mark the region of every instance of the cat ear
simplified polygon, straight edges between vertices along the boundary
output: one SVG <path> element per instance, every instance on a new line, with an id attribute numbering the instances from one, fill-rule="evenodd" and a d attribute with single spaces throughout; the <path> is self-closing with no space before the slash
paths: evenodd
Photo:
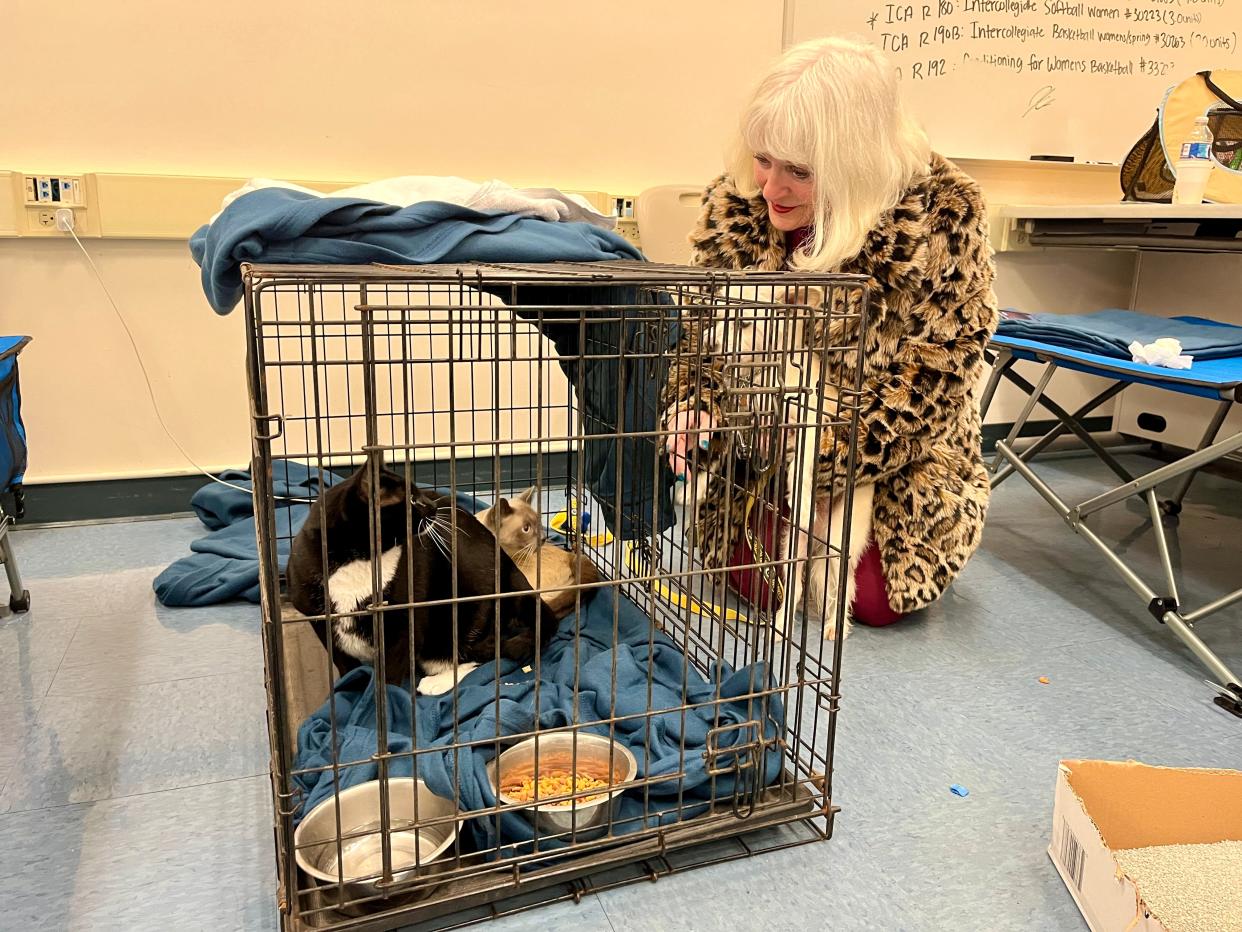
<path id="1" fill-rule="evenodd" d="M 519 500 L 527 504 L 531 504 L 537 491 L 537 486 L 531 486 L 519 495 Z"/>
<path id="2" fill-rule="evenodd" d="M 513 509 L 509 502 L 506 498 L 500 498 L 495 506 L 498 516 L 502 518 L 513 512 Z"/>
<path id="3" fill-rule="evenodd" d="M 401 503 L 405 500 L 405 484 L 402 478 L 385 469 L 380 471 L 379 481 L 378 485 L 380 490 L 379 499 L 380 506 L 384 507 Z M 359 486 L 360 495 L 364 501 L 371 501 L 371 478 L 369 468 L 364 465 L 361 469 L 361 476 Z"/>

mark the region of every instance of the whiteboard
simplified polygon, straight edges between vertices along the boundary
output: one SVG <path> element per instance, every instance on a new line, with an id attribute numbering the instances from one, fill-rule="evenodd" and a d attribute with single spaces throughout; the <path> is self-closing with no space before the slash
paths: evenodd
<path id="1" fill-rule="evenodd" d="M 901 74 L 904 94 L 930 136 L 933 148 L 947 156 L 1025 160 L 1034 154 L 1070 155 L 1081 161 L 1119 162 L 1152 123 L 1167 89 L 1201 70 L 1240 67 L 1237 39 L 1242 29 L 1242 0 L 909 0 L 790 0 L 787 39 L 793 42 L 834 34 L 860 36 L 889 52 Z"/>

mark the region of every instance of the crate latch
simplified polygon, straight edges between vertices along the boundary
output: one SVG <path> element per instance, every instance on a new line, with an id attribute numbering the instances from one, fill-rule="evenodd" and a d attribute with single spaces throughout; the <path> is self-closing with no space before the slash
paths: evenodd
<path id="1" fill-rule="evenodd" d="M 283 433 L 283 416 L 278 414 L 269 415 L 254 415 L 255 430 L 254 439 L 258 441 L 268 442 L 278 439 Z M 265 433 L 263 429 L 266 424 L 271 433 Z"/>
<path id="2" fill-rule="evenodd" d="M 747 818 L 753 813 L 762 781 L 763 742 L 759 721 L 750 720 L 716 727 L 708 732 L 704 753 L 706 772 L 713 777 L 733 776 L 732 807 L 736 818 Z"/>

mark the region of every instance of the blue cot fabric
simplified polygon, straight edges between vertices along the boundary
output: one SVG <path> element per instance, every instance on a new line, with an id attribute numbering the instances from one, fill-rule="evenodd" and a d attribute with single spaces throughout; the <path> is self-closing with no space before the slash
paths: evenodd
<path id="1" fill-rule="evenodd" d="M 487 768 L 508 735 L 622 716 L 611 736 L 631 750 L 638 762 L 638 778 L 685 774 L 623 795 L 614 832 L 627 833 L 704 812 L 710 799 L 732 796 L 735 786 L 733 775 L 709 777 L 704 754 L 710 729 L 758 720 L 767 739 L 778 737 L 784 726 L 784 708 L 776 696 L 761 700 L 752 694 L 771 687 L 767 666 L 757 663 L 734 672 L 722 664 L 705 679 L 667 636 L 655 630 L 646 614 L 613 588 L 604 588 L 580 612 L 565 619 L 542 656 L 537 689 L 535 671 L 523 673 L 510 661 L 482 665 L 463 679 L 454 695 L 412 697 L 408 688 L 388 685 L 386 703 L 387 750 L 396 754 L 418 748 L 418 775 L 441 797 L 458 800 L 459 809 L 466 813 L 495 805 Z M 370 667 L 360 667 L 339 679 L 334 688 L 340 789 L 377 778 L 376 682 Z M 333 794 L 331 706 L 326 701 L 299 729 L 294 779 L 304 795 L 298 820 Z M 498 837 L 496 815 L 482 815 L 466 823 L 479 849 L 531 842 L 534 829 L 515 811 L 501 817 Z M 737 728 L 720 734 L 721 766 L 731 763 L 727 749 L 757 738 L 751 729 Z M 782 753 L 773 746 L 764 757 L 762 778 L 766 786 L 778 778 Z M 390 761 L 390 776 L 412 776 L 412 755 Z M 607 724 L 587 724 L 582 730 L 608 736 Z M 484 743 L 454 751 L 451 744 Z M 670 711 L 647 717 L 648 709 Z M 681 713 L 682 701 L 695 707 Z M 557 848 L 556 839 L 539 845 Z"/>
<path id="2" fill-rule="evenodd" d="M 1108 357 L 1130 359 L 1129 343 L 1136 341 L 1145 344 L 1167 337 L 1179 339 L 1185 354 L 1191 355 L 1196 361 L 1242 356 L 1242 327 L 1194 318 L 1162 318 L 1125 310 L 1105 310 L 1094 313 L 1079 315 L 1004 311 L 996 333 L 1001 336 L 1024 339 Z"/>
<path id="3" fill-rule="evenodd" d="M 22 482 L 27 465 L 27 446 L 26 433 L 21 414 L 21 396 L 18 366 L 18 356 L 31 339 L 27 336 L 0 336 L 0 491 Z"/>
<path id="4" fill-rule="evenodd" d="M 214 311 L 227 315 L 243 296 L 240 267 L 243 262 L 282 264 L 417 264 L 479 262 L 522 262 L 601 261 L 643 258 L 640 252 L 621 235 L 581 222 L 550 222 L 512 214 L 485 213 L 441 202 L 424 202 L 404 207 L 357 198 L 321 197 L 276 187 L 249 192 L 233 201 L 212 224 L 201 227 L 190 239 L 191 254 L 201 270 L 203 288 Z"/>

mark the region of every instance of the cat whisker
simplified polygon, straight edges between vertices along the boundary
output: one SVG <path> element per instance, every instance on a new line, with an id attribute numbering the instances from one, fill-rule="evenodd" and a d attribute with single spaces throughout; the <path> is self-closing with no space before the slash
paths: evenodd
<path id="1" fill-rule="evenodd" d="M 428 536 L 432 540 L 439 551 L 445 558 L 451 560 L 447 538 L 447 534 L 451 532 L 451 528 L 445 527 L 438 518 L 431 520 L 429 525 Z"/>
<path id="2" fill-rule="evenodd" d="M 447 535 L 451 535 L 453 532 L 451 517 L 455 509 L 449 506 L 444 506 L 438 511 L 434 523 Z M 470 536 L 467 528 L 459 524 L 456 531 L 466 537 Z"/>
<path id="3" fill-rule="evenodd" d="M 451 533 L 452 529 L 451 524 L 451 517 L 456 509 L 455 505 L 441 505 L 437 510 L 436 521 L 440 523 L 445 530 Z M 467 529 L 459 525 L 458 531 L 465 536 L 469 537 L 469 533 Z"/>
<path id="4" fill-rule="evenodd" d="M 452 518 L 452 513 L 456 511 L 456 506 L 447 505 L 443 507 L 443 511 L 448 517 Z M 461 527 L 459 523 L 457 528 L 465 537 L 469 537 L 469 532 L 465 527 Z M 448 526 L 449 521 L 444 522 Z"/>
<path id="5" fill-rule="evenodd" d="M 435 519 L 423 518 L 420 523 L 419 535 L 426 538 L 439 552 L 446 555 L 446 542 L 442 540 L 440 532 Z"/>
<path id="6" fill-rule="evenodd" d="M 429 539 L 434 547 L 442 556 L 444 553 L 444 549 L 438 537 L 430 534 Z"/>
<path id="7" fill-rule="evenodd" d="M 540 548 L 537 541 L 521 549 L 516 561 L 521 565 L 529 565 L 532 567 L 539 567 L 540 563 L 538 555 Z"/>

